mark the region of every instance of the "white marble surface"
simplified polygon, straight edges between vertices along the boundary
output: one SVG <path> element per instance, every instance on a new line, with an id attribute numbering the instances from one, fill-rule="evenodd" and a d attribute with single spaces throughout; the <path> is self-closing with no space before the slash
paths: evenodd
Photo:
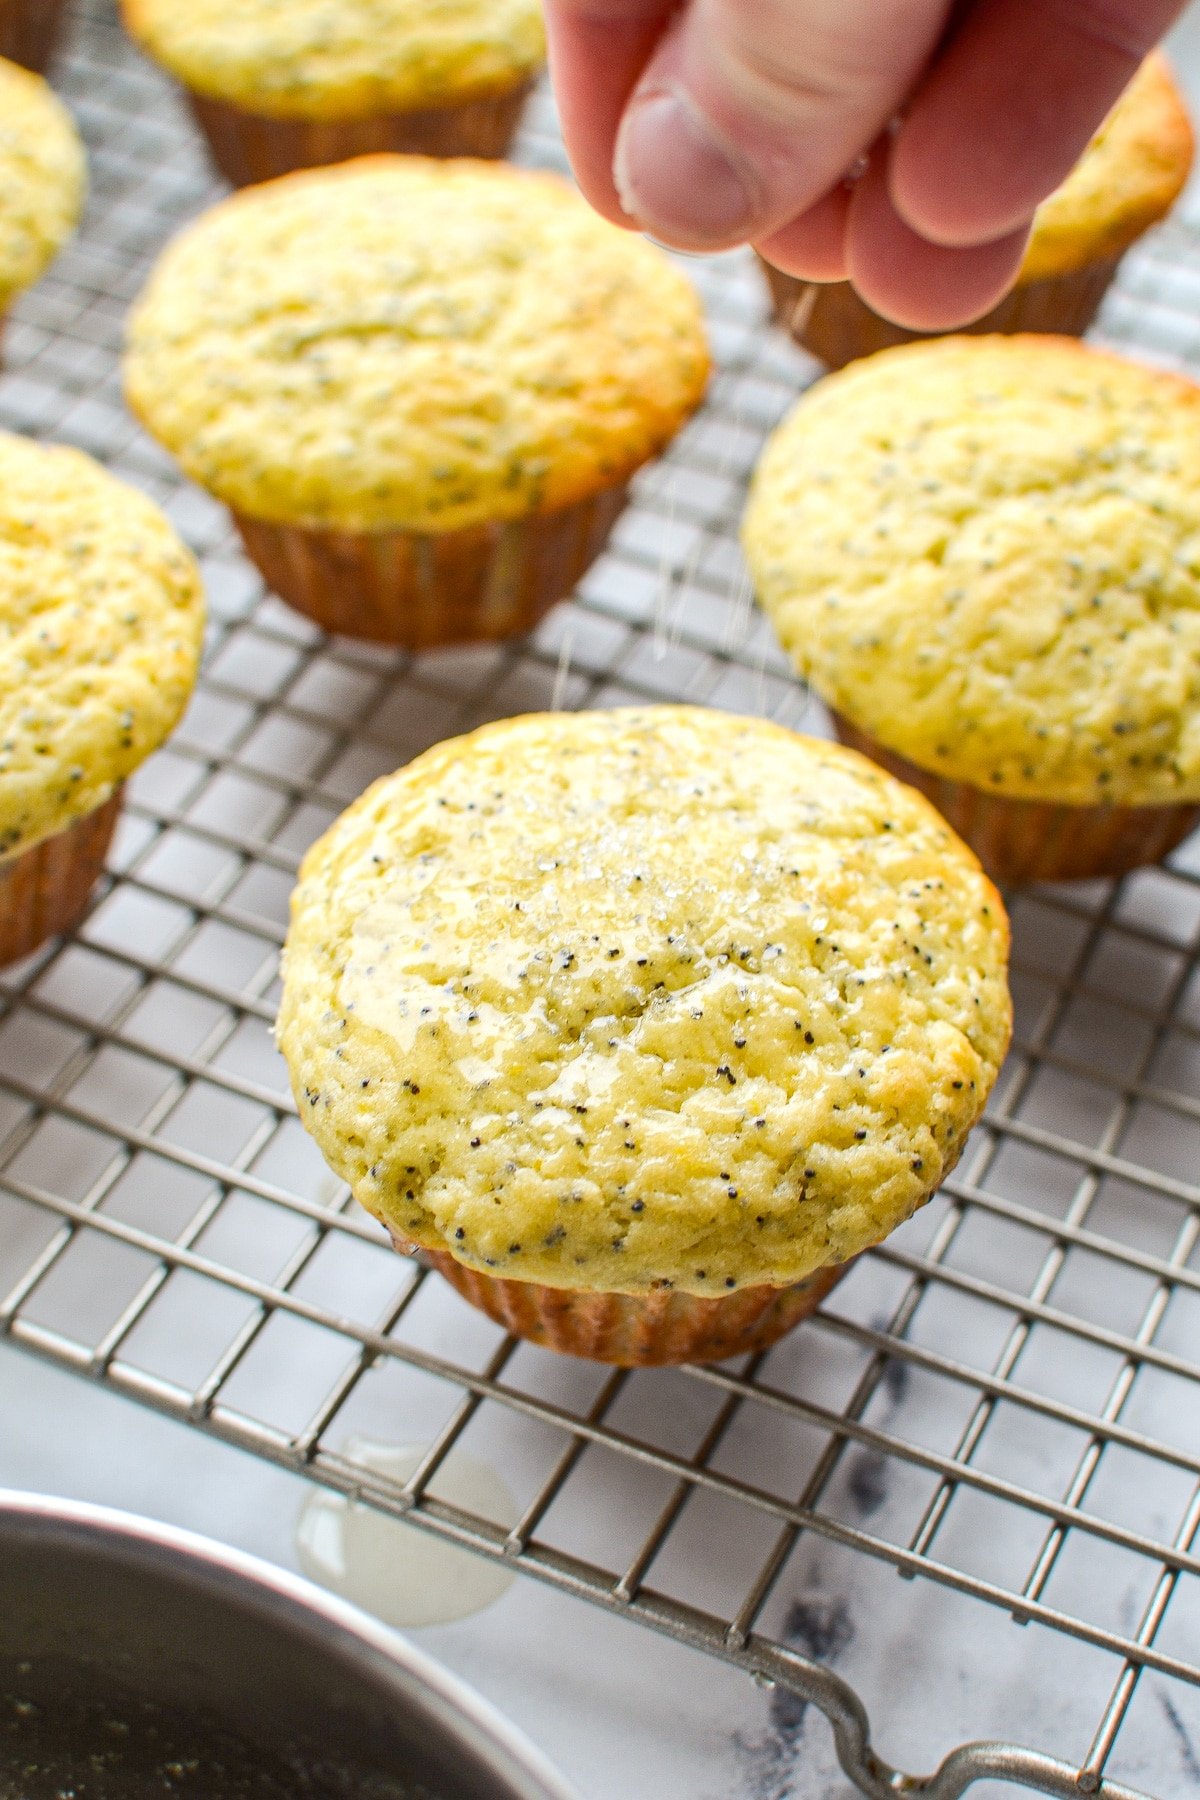
<path id="1" fill-rule="evenodd" d="M 525 1730 L 578 1786 L 583 1800 L 626 1800 L 653 1795 L 665 1800 L 712 1800 L 748 1793 L 736 1738 L 743 1731 L 754 1737 L 765 1729 L 767 1702 L 745 1676 L 522 1580 L 494 1607 L 470 1620 L 410 1633 L 414 1641 L 472 1684 Z M 295 1570 L 294 1530 L 306 1488 L 299 1480 L 9 1349 L 0 1350 L 0 1483 L 110 1504 L 192 1528 Z M 810 1790 L 842 1794 L 844 1783 Z"/>

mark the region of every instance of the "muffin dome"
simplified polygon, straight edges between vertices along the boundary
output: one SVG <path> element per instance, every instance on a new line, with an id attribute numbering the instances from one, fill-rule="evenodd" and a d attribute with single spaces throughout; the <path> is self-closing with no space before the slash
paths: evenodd
<path id="1" fill-rule="evenodd" d="M 335 120 L 454 102 L 486 95 L 517 85 L 540 69 L 546 48 L 540 0 L 185 0 L 121 0 L 126 26 L 143 47 L 189 89 L 272 117 Z"/>
<path id="2" fill-rule="evenodd" d="M 70 115 L 42 78 L 0 57 L 0 311 L 16 293 L 36 282 L 76 226 L 82 209 L 86 180 L 84 149 Z"/>
<path id="3" fill-rule="evenodd" d="M 754 481 L 743 535 L 760 600 L 797 665 L 821 696 L 849 721 L 919 767 L 995 793 L 1072 804 L 1158 805 L 1200 798 L 1200 388 L 1062 338 L 999 337 L 939 339 L 885 352 L 826 380 L 802 399 L 768 445 Z"/>
<path id="4" fill-rule="evenodd" d="M 181 715 L 194 683 L 203 629 L 202 589 L 195 563 L 157 507 L 76 450 L 44 447 L 0 432 L 0 855 L 11 856 L 47 838 L 98 807 L 166 736 Z"/>
<path id="5" fill-rule="evenodd" d="M 655 247 L 604 222 L 560 179 L 481 162 L 379 156 L 285 178 L 242 193 L 204 216 L 167 249 L 133 317 L 125 370 L 131 406 L 193 477 L 236 510 L 258 519 L 352 530 L 443 530 L 550 511 L 618 482 L 667 442 L 702 397 L 709 365 L 699 303 L 689 284 Z"/>
<path id="6" fill-rule="evenodd" d="M 335 1170 L 396 1236 L 518 1281 L 634 1294 L 671 1286 L 703 1296 L 750 1284 L 788 1284 L 875 1243 L 919 1206 L 953 1164 L 993 1082 L 1009 1036 L 1005 912 L 976 862 L 924 800 L 852 752 L 760 722 L 682 706 L 510 719 L 437 747 L 373 786 L 307 854 L 293 902 L 279 1035 L 303 1121 Z"/>

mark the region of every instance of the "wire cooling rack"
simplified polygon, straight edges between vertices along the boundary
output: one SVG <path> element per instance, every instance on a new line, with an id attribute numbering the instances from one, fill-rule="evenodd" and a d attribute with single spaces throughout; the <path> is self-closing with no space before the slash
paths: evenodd
<path id="1" fill-rule="evenodd" d="M 0 423 L 80 445 L 160 500 L 203 559 L 213 617 L 206 675 L 182 730 L 133 782 L 109 877 L 76 937 L 3 974 L 0 990 L 0 1327 L 12 1342 L 239 1446 L 740 1667 L 830 1717 L 842 1766 L 865 1794 L 951 1796 L 990 1776 L 1060 1795 L 1130 1796 L 1129 1773 L 1153 1774 L 1161 1800 L 1195 1777 L 1200 1701 L 1200 848 L 1118 884 L 1031 891 L 1014 901 L 1017 1040 L 990 1110 L 945 1192 L 845 1279 L 816 1318 L 764 1356 L 715 1368 L 627 1373 L 584 1366 L 507 1338 L 418 1267 L 394 1255 L 302 1135 L 270 1037 L 286 902 L 301 851 L 367 781 L 447 734 L 523 709 L 681 697 L 825 729 L 750 605 L 734 536 L 746 477 L 764 434 L 816 369 L 769 327 L 757 271 L 743 256 L 688 263 L 707 300 L 721 368 L 706 409 L 638 488 L 609 553 L 529 642 L 413 658 L 324 638 L 263 593 L 220 508 L 183 483 L 122 410 L 116 362 L 123 315 L 163 239 L 216 193 L 178 103 L 122 38 L 104 0 L 85 0 L 58 76 L 90 142 L 93 193 L 85 231 L 9 322 Z M 964 1642 L 978 1738 L 988 1739 L 990 1698 L 1006 1685 L 1055 1696 L 1063 1727 L 1052 1744 L 943 1743 L 935 1776 L 898 1776 L 873 1750 L 867 1719 L 882 1667 L 804 1601 L 805 1555 L 817 1541 L 905 1674 L 907 1704 L 934 1719 L 949 1702 L 941 1638 Z M 1106 335 L 1200 371 L 1200 235 L 1176 224 L 1128 262 L 1104 315 Z M 481 1446 L 520 1498 L 512 1526 L 439 1499 L 438 1470 L 455 1445 Z M 356 1431 L 368 1426 L 430 1445 L 403 1485 L 355 1461 Z M 521 159 L 562 164 L 549 99 L 534 100 Z"/>

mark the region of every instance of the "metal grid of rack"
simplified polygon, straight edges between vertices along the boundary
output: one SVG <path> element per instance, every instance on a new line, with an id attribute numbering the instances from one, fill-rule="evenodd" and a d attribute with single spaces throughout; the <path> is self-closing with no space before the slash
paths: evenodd
<path id="1" fill-rule="evenodd" d="M 417 1266 L 394 1255 L 303 1137 L 269 1036 L 287 897 L 301 851 L 368 780 L 454 730 L 525 709 L 681 697 L 825 729 L 750 605 L 735 539 L 744 482 L 764 433 L 817 370 L 765 322 L 765 296 L 747 257 L 688 262 L 708 304 L 720 370 L 707 406 L 663 461 L 644 475 L 607 555 L 529 642 L 413 658 L 323 637 L 263 593 L 220 508 L 182 482 L 121 408 L 117 362 L 123 313 L 161 242 L 216 193 L 178 103 L 122 38 L 105 0 L 84 0 L 58 78 L 90 141 L 93 193 L 84 232 L 9 322 L 0 424 L 84 447 L 160 500 L 203 559 L 213 617 L 206 673 L 184 728 L 132 783 L 108 879 L 80 931 L 0 979 L 0 1330 L 13 1342 L 201 1429 L 725 1660 L 825 1710 L 844 1769 L 865 1793 L 949 1796 L 990 1775 L 1056 1794 L 1132 1795 L 1125 1771 L 1192 1769 L 1187 1727 L 1200 1705 L 1200 847 L 1118 884 L 1033 891 L 1014 900 L 1017 1037 L 997 1094 L 955 1177 L 918 1218 L 855 1268 L 813 1321 L 765 1355 L 717 1368 L 623 1373 L 576 1365 L 507 1338 Z M 883 1573 L 931 1642 L 945 1607 L 979 1621 L 981 1659 L 1017 1659 L 1027 1680 L 1070 1688 L 1069 1741 L 1038 1748 L 989 1741 L 954 1749 L 925 1781 L 898 1777 L 875 1754 L 852 1667 L 837 1672 L 791 1629 L 805 1545 L 831 1544 L 873 1596 Z M 1106 335 L 1200 370 L 1200 233 L 1176 224 L 1129 260 L 1103 317 Z M 438 1498 L 438 1469 L 458 1443 L 502 1444 L 521 1517 L 508 1526 Z M 430 1445 L 403 1484 L 354 1462 L 351 1433 L 375 1419 Z M 521 142 L 521 160 L 562 165 L 549 98 L 536 96 Z"/>

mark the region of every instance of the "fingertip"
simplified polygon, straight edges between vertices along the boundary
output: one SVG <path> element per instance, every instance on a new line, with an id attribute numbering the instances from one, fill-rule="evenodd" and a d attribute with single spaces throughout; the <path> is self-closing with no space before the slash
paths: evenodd
<path id="1" fill-rule="evenodd" d="M 851 192 L 846 183 L 840 183 L 817 203 L 776 231 L 764 237 L 755 246 L 761 256 L 779 270 L 807 281 L 832 283 L 846 278 L 845 240 Z"/>
<path id="2" fill-rule="evenodd" d="M 596 213 L 613 225 L 627 230 L 640 231 L 642 225 L 625 211 L 611 179 L 606 179 L 583 157 L 577 159 L 568 153 L 572 174 L 582 196 Z"/>
<path id="3" fill-rule="evenodd" d="M 877 0 L 844 0 L 840 9 L 823 0 L 775 0 L 769 5 L 747 4 L 747 0 L 675 0 L 669 19 L 632 93 L 616 135 L 614 183 L 625 209 L 659 240 L 685 250 L 718 250 L 771 238 L 820 201 L 887 119 L 920 69 L 944 22 L 945 0 L 905 0 L 910 26 L 900 46 L 879 26 Z"/>
<path id="4" fill-rule="evenodd" d="M 1029 236 L 1029 223 L 992 241 L 963 248 L 950 248 L 931 242 L 911 229 L 892 204 L 882 155 L 876 152 L 869 169 L 855 187 L 850 200 L 846 229 L 846 266 L 849 279 L 865 301 L 882 316 L 907 329 L 924 332 L 948 331 L 970 325 L 991 310 L 1010 290 L 1019 271 Z"/>
<path id="5" fill-rule="evenodd" d="M 1109 28 L 1089 27 L 1090 5 L 1030 7 L 1027 0 L 990 0 L 963 11 L 960 23 L 912 95 L 891 147 L 888 172 L 890 198 L 897 215 L 922 239 L 947 249 L 989 244 L 1020 230 L 1032 213 L 1067 177 L 1136 70 L 1144 50 L 1163 26 L 1176 5 L 1170 0 L 1109 0 Z"/>
<path id="6" fill-rule="evenodd" d="M 594 209 L 613 224 L 635 230 L 639 224 L 623 207 L 613 177 L 614 142 L 625 105 L 659 34 L 669 0 L 647 0 L 644 6 L 630 9 L 629 19 L 594 18 L 555 3 L 546 7 L 550 69 L 562 132 L 571 168 L 579 188 Z"/>
<path id="7" fill-rule="evenodd" d="M 628 104 L 617 133 L 613 169 L 614 186 L 624 211 L 662 241 L 685 250 L 721 250 L 745 241 L 756 212 L 754 189 L 741 158 L 722 141 L 686 90 L 673 83 L 643 86 Z"/>
<path id="8" fill-rule="evenodd" d="M 906 119 L 893 140 L 887 166 L 888 198 L 898 218 L 916 235 L 930 245 L 949 250 L 965 250 L 988 244 L 1025 229 L 1033 207 L 1069 173 L 1075 158 L 1065 157 L 1061 172 L 1043 162 L 1038 178 L 1025 178 L 1015 169 L 1012 157 L 988 156 L 988 145 L 977 145 L 973 153 L 974 178 L 969 182 L 946 179 L 953 144 L 957 142 L 963 128 L 918 106 L 912 117 Z M 1030 125 L 1029 138 L 1045 145 L 1046 137 Z"/>
<path id="9" fill-rule="evenodd" d="M 572 170 L 581 193 L 593 210 L 610 223 L 622 229 L 634 232 L 642 232 L 644 228 L 638 220 L 624 209 L 612 183 L 599 182 L 594 178 L 588 178 L 572 165 Z"/>

